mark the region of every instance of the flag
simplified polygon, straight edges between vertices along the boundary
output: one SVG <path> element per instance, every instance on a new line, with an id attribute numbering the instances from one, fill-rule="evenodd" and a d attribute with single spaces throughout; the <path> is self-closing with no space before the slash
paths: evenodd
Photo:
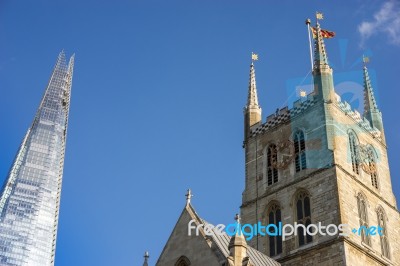
<path id="1" fill-rule="evenodd" d="M 257 61 L 258 59 L 258 54 L 252 53 L 252 59 L 253 61 Z"/>
<path id="2" fill-rule="evenodd" d="M 322 29 L 321 30 L 321 34 L 323 38 L 328 38 L 326 39 L 333 38 L 335 36 L 335 32 L 330 31 Z M 313 35 L 314 40 L 315 39 L 317 34 L 317 28 L 313 27 L 311 27 Z"/>
<path id="3" fill-rule="evenodd" d="M 322 21 L 323 17 L 323 14 L 319 12 L 316 13 L 316 18 L 319 19 L 321 19 Z"/>

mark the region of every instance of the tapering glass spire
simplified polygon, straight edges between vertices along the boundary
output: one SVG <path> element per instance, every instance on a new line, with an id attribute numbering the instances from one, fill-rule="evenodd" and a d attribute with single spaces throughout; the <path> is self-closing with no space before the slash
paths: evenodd
<path id="1" fill-rule="evenodd" d="M 54 265 L 54 261 L 62 179 L 68 117 L 74 60 L 74 55 L 70 59 L 69 64 L 66 63 L 65 55 L 63 50 L 59 55 L 54 69 L 35 117 L 23 140 L 1 192 L 0 201 L 0 265 L 18 265 L 41 266 Z"/>

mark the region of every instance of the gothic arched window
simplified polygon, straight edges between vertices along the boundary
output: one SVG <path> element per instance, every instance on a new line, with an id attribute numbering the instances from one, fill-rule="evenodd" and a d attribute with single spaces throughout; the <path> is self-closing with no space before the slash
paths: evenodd
<path id="1" fill-rule="evenodd" d="M 311 215 L 310 198 L 308 194 L 308 193 L 304 192 L 299 193 L 296 198 L 296 210 L 297 224 L 301 224 L 305 226 L 306 229 L 308 227 L 307 226 L 311 224 Z M 303 227 L 299 226 L 297 230 L 298 239 L 298 243 L 300 247 L 301 246 L 312 242 L 312 235 L 308 234 Z"/>
<path id="2" fill-rule="evenodd" d="M 390 258 L 389 245 L 388 239 L 387 237 L 386 218 L 386 216 L 382 208 L 379 208 L 377 212 L 378 224 L 378 225 L 381 229 L 382 227 L 380 236 L 381 248 L 381 252 L 384 257 L 389 258 Z"/>
<path id="3" fill-rule="evenodd" d="M 276 233 L 278 235 L 275 236 L 271 235 L 270 235 L 268 239 L 269 239 L 269 254 L 270 256 L 274 256 L 279 254 L 282 253 L 282 237 L 283 236 L 279 235 L 275 232 L 275 228 L 271 227 L 270 232 L 272 233 Z M 280 221 L 281 223 L 281 210 L 279 206 L 280 205 L 274 204 L 269 208 L 268 213 L 268 224 L 275 224 L 278 229 L 279 226 Z"/>
<path id="4" fill-rule="evenodd" d="M 306 169 L 306 162 L 305 143 L 304 135 L 303 131 L 297 131 L 294 136 L 294 140 L 295 152 L 296 155 L 295 160 L 295 164 L 296 172 L 298 172 L 304 169 Z"/>
<path id="5" fill-rule="evenodd" d="M 357 140 L 356 135 L 352 132 L 350 132 L 349 135 L 349 143 L 351 156 L 352 168 L 354 173 L 359 174 L 359 168 L 358 155 L 358 151 Z"/>
<path id="6" fill-rule="evenodd" d="M 267 148 L 267 184 L 268 186 L 278 182 L 278 171 L 276 167 L 277 159 L 277 149 L 276 145 L 272 144 Z"/>
<path id="7" fill-rule="evenodd" d="M 367 203 L 365 198 L 360 192 L 357 197 L 357 201 L 359 218 L 359 222 L 360 226 L 359 233 L 361 236 L 361 240 L 365 243 L 369 245 L 370 245 L 370 239 L 368 234 L 367 233 L 368 227 L 369 229 L 368 222 L 367 207 Z"/>
<path id="8" fill-rule="evenodd" d="M 368 159 L 369 169 L 371 169 L 370 178 L 371 176 L 371 183 L 373 187 L 378 188 L 378 180 L 376 162 L 374 152 L 372 148 L 370 146 L 368 153 Z"/>
<path id="9" fill-rule="evenodd" d="M 191 265 L 190 261 L 189 260 L 186 256 L 181 256 L 177 261 L 175 264 L 175 266 L 187 266 Z"/>

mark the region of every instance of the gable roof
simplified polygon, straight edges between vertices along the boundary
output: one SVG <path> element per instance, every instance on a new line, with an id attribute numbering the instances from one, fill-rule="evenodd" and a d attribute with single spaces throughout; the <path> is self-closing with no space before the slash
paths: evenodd
<path id="1" fill-rule="evenodd" d="M 212 226 L 211 235 L 206 235 L 201 227 L 199 231 L 203 236 L 202 238 L 206 242 L 208 246 L 218 259 L 220 261 L 225 259 L 230 256 L 230 252 L 228 247 L 231 237 L 224 232 L 221 234 Z M 247 245 L 247 255 L 249 258 L 252 265 L 257 266 L 278 266 L 281 264 L 266 255 L 251 247 Z M 212 224 L 201 218 L 190 203 L 187 203 L 177 223 L 178 224 L 184 213 L 188 214 L 192 220 L 194 220 L 196 225 L 204 224 L 203 228 L 207 225 L 212 225 Z M 157 265 L 162 265 L 159 264 L 161 257 L 165 256 L 166 248 L 167 245 L 170 244 L 171 238 L 176 230 L 176 225 L 166 245 L 163 250 L 157 263 Z M 193 235 L 192 237 L 197 237 Z"/>

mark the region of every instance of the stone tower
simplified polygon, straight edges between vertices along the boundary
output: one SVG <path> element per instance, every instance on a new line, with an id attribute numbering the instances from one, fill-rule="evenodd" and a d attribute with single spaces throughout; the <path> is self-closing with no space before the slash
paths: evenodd
<path id="1" fill-rule="evenodd" d="M 313 92 L 294 103 L 292 109 L 285 107 L 268 116 L 264 123 L 261 117 L 261 110 L 257 98 L 254 64 L 250 67 L 249 97 L 245 109 L 245 187 L 242 197 L 241 215 L 243 223 L 256 224 L 260 222 L 264 224 L 301 224 L 305 227 L 311 224 L 332 225 L 348 224 L 347 236 L 339 235 L 332 226 L 329 234 L 315 234 L 312 229 L 308 234 L 302 226 L 295 230 L 298 235 L 291 235 L 284 239 L 280 236 L 258 236 L 249 241 L 248 245 L 264 253 L 284 265 L 400 265 L 400 216 L 392 189 L 382 117 L 376 102 L 366 66 L 364 66 L 364 88 L 365 110 L 363 115 L 354 110 L 335 93 L 333 71 L 328 62 L 322 31 L 318 22 L 315 27 L 313 72 L 314 88 Z M 366 229 L 375 226 L 381 229 L 379 234 L 374 234 Z"/>

